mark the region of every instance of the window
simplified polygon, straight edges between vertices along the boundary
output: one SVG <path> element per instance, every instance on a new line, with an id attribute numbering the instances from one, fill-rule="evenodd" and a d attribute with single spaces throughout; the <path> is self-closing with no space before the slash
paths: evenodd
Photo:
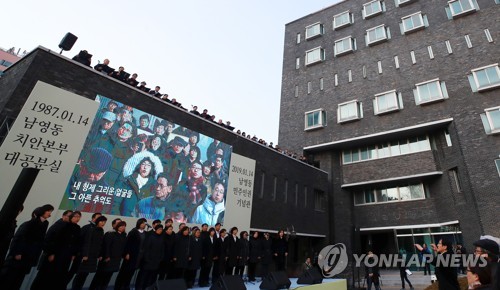
<path id="1" fill-rule="evenodd" d="M 307 40 L 320 36 L 324 33 L 324 29 L 322 24 L 318 22 L 318 23 L 313 24 L 306 27 L 306 40 Z"/>
<path id="2" fill-rule="evenodd" d="M 13 63 L 6 60 L 0 60 L 0 65 L 7 67 L 11 66 L 12 64 Z"/>
<path id="3" fill-rule="evenodd" d="M 298 187 L 299 189 L 298 183 L 295 183 L 295 207 L 299 206 L 298 205 Z"/>
<path id="4" fill-rule="evenodd" d="M 464 37 L 468 48 L 472 48 L 472 43 L 470 39 L 470 36 L 469 35 L 465 35 Z"/>
<path id="5" fill-rule="evenodd" d="M 473 0 L 450 0 L 452 1 L 448 1 L 449 5 L 449 7 L 452 17 L 455 18 L 472 13 L 476 11 L 477 7 L 475 6 L 478 4 L 473 2 Z"/>
<path id="6" fill-rule="evenodd" d="M 499 175 L 500 177 L 500 159 L 496 159 L 495 162 L 496 167 Z"/>
<path id="7" fill-rule="evenodd" d="M 306 51 L 306 57 L 305 62 L 306 66 L 321 62 L 325 60 L 325 50 L 320 47 L 319 47 Z"/>
<path id="8" fill-rule="evenodd" d="M 399 140 L 395 140 L 374 145 L 371 145 L 358 148 L 343 150 L 342 158 L 342 164 L 347 164 L 370 160 L 379 159 L 420 152 L 431 150 L 430 142 L 427 136 L 418 136 L 416 137 L 408 138 Z"/>
<path id="9" fill-rule="evenodd" d="M 410 51 L 410 53 L 412 64 L 416 64 L 416 58 L 415 53 L 412 49 L 412 51 Z"/>
<path id="10" fill-rule="evenodd" d="M 481 68 L 473 69 L 472 72 L 473 82 L 470 84 L 474 85 L 477 91 L 482 91 L 494 88 L 500 86 L 500 70 L 498 64 L 493 64 Z"/>
<path id="11" fill-rule="evenodd" d="M 310 130 L 318 128 L 321 128 L 326 126 L 326 112 L 322 109 L 317 109 L 319 110 L 310 111 L 305 113 L 305 131 Z"/>
<path id="12" fill-rule="evenodd" d="M 485 114 L 482 114 L 481 116 L 485 130 L 487 134 L 491 134 L 500 133 L 500 106 L 498 107 L 497 107 L 485 109 Z"/>
<path id="13" fill-rule="evenodd" d="M 261 182 L 260 193 L 259 197 L 262 199 L 264 196 L 264 192 L 265 176 L 265 172 L 262 172 L 261 175 Z"/>
<path id="14" fill-rule="evenodd" d="M 452 184 L 452 191 L 458 193 L 462 191 L 457 168 L 452 168 L 454 169 L 450 169 L 448 172 L 449 177 Z"/>
<path id="15" fill-rule="evenodd" d="M 333 21 L 333 29 L 336 30 L 349 25 L 353 23 L 354 22 L 353 15 L 349 11 L 345 11 L 345 12 L 333 16 L 334 20 Z"/>
<path id="16" fill-rule="evenodd" d="M 295 87 L 295 97 L 297 98 L 299 95 L 299 88 L 297 84 Z"/>
<path id="17" fill-rule="evenodd" d="M 377 1 L 372 1 L 367 3 L 363 5 L 363 17 L 365 18 L 369 18 L 377 15 L 383 12 L 384 8 L 383 2 L 379 0 L 375 0 Z"/>
<path id="18" fill-rule="evenodd" d="M 388 28 L 385 27 L 385 25 L 379 25 L 379 26 L 372 28 L 368 29 L 367 31 L 366 38 L 366 42 L 368 46 L 374 45 L 387 40 L 388 38 Z"/>
<path id="19" fill-rule="evenodd" d="M 404 186 L 391 187 L 387 188 L 387 187 L 368 189 L 360 191 L 354 193 L 354 201 L 355 205 L 360 205 L 377 203 L 396 202 L 404 201 L 413 200 L 425 199 L 425 189 L 424 184 L 420 183 L 418 184 L 412 184 Z"/>
<path id="20" fill-rule="evenodd" d="M 399 67 L 399 60 L 398 56 L 394 56 L 395 68 L 398 69 L 399 69 L 400 65 Z"/>
<path id="21" fill-rule="evenodd" d="M 308 196 L 307 197 L 308 190 L 307 186 L 304 186 L 304 208 L 307 208 L 307 204 Z"/>
<path id="22" fill-rule="evenodd" d="M 300 67 L 300 57 L 297 57 L 296 60 L 296 69 L 299 69 Z"/>
<path id="23" fill-rule="evenodd" d="M 444 82 L 440 82 L 438 78 L 433 80 L 427 81 L 422 83 L 416 84 L 416 89 L 413 90 L 416 104 L 419 105 L 436 101 L 442 100 L 448 98 L 446 87 Z"/>
<path id="24" fill-rule="evenodd" d="M 301 41 L 301 34 L 299 33 L 297 33 L 296 42 L 298 45 Z"/>
<path id="25" fill-rule="evenodd" d="M 392 91 L 391 91 L 375 95 L 374 104 L 374 114 L 377 115 L 394 111 L 399 110 L 402 108 L 402 101 L 401 94 L 399 94 L 394 90 Z"/>
<path id="26" fill-rule="evenodd" d="M 349 69 L 348 72 L 348 81 L 349 83 L 352 82 L 352 70 Z"/>
<path id="27" fill-rule="evenodd" d="M 402 19 L 402 23 L 403 33 L 406 34 L 425 28 L 424 24 L 424 20 L 422 15 L 421 12 L 419 12 L 400 18 Z"/>
<path id="28" fill-rule="evenodd" d="M 410 2 L 414 2 L 414 0 L 396 0 L 396 6 L 402 6 L 412 3 Z"/>
<path id="29" fill-rule="evenodd" d="M 315 188 L 314 192 L 315 202 L 314 207 L 316 211 L 326 211 L 327 207 L 327 199 L 326 195 L 324 191 L 316 190 Z"/>
<path id="30" fill-rule="evenodd" d="M 446 142 L 448 147 L 452 147 L 452 143 L 450 135 L 448 129 L 445 129 L 444 133 Z"/>
<path id="31" fill-rule="evenodd" d="M 345 103 L 339 104 L 338 107 L 338 123 L 341 123 L 359 119 L 363 117 L 362 112 L 362 103 L 355 100 L 356 101 L 352 101 Z"/>
<path id="32" fill-rule="evenodd" d="M 381 61 L 378 61 L 377 63 L 378 73 L 381 74 L 382 74 L 383 70 L 382 69 L 382 65 Z"/>
<path id="33" fill-rule="evenodd" d="M 484 31 L 488 42 L 492 43 L 493 41 L 493 39 L 489 30 L 490 29 L 485 29 Z"/>
<path id="34" fill-rule="evenodd" d="M 334 86 L 338 86 L 338 74 L 335 74 L 334 77 Z"/>
<path id="35" fill-rule="evenodd" d="M 428 47 L 428 51 L 429 57 L 430 59 L 434 59 L 434 55 L 433 51 L 432 46 L 428 46 L 427 49 Z"/>
<path id="36" fill-rule="evenodd" d="M 310 94 L 311 92 L 312 86 L 311 82 L 308 82 L 307 85 L 307 94 Z"/>
<path id="37" fill-rule="evenodd" d="M 323 89 L 324 91 L 324 79 L 322 78 L 321 77 L 319 81 L 320 87 L 321 92 Z"/>
<path id="38" fill-rule="evenodd" d="M 346 54 L 352 52 L 356 49 L 356 46 L 355 39 L 350 36 L 343 38 L 335 41 L 334 50 L 335 57 L 336 56 L 338 56 Z"/>
<path id="39" fill-rule="evenodd" d="M 445 43 L 448 53 L 451 54 L 453 53 L 451 45 L 449 40 L 446 40 Z"/>
<path id="40" fill-rule="evenodd" d="M 288 179 L 285 179 L 285 184 L 284 191 L 283 195 L 284 193 L 284 203 L 286 204 L 288 201 Z"/>

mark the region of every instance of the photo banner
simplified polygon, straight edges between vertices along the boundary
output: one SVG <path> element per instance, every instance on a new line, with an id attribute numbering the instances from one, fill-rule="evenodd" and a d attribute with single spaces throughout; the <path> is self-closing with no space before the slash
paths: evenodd
<path id="1" fill-rule="evenodd" d="M 0 183 L 2 187 L 0 194 L 0 201 L 2 205 L 6 200 L 22 169 L 28 167 L 41 169 L 24 204 L 27 209 L 19 216 L 18 220 L 30 219 L 31 210 L 44 204 L 52 204 L 56 206 L 60 201 L 61 196 L 60 192 L 64 190 L 80 153 L 99 104 L 94 101 L 40 81 L 38 81 L 29 96 L 0 148 Z"/>
<path id="2" fill-rule="evenodd" d="M 229 178 L 227 198 L 227 212 L 226 217 L 230 224 L 225 225 L 230 227 L 237 226 L 240 232 L 244 230 L 249 231 L 252 211 L 252 200 L 254 189 L 254 181 L 256 161 L 252 159 L 233 153 L 231 157 L 231 163 L 229 169 Z"/>
<path id="3" fill-rule="evenodd" d="M 94 118 L 87 138 L 60 203 L 60 209 L 71 209 L 86 212 L 99 212 L 118 216 L 165 220 L 170 217 L 176 222 L 182 222 L 198 224 L 206 223 L 212 226 L 224 220 L 227 203 L 226 199 L 230 173 L 228 168 L 231 161 L 232 146 L 169 121 L 108 98 L 98 95 L 96 99 L 99 103 L 98 111 Z"/>

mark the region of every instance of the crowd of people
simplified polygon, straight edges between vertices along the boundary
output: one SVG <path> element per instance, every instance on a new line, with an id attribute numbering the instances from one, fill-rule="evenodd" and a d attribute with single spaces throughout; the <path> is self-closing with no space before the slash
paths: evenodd
<path id="1" fill-rule="evenodd" d="M 125 83 L 140 90 L 191 113 L 201 117 L 231 131 L 234 131 L 235 127 L 232 126 L 230 121 L 225 122 L 221 119 L 216 120 L 216 116 L 212 114 L 209 114 L 207 109 L 205 109 L 200 113 L 196 105 L 192 106 L 191 110 L 188 110 L 175 98 L 170 99 L 168 94 L 160 92 L 161 87 L 156 85 L 154 89 L 147 87 L 147 83 L 144 81 L 139 82 L 137 79 L 138 75 L 137 73 L 130 74 L 126 72 L 124 67 L 122 66 L 117 70 L 109 66 L 110 60 L 105 58 L 102 63 L 95 65 L 94 69 L 102 73 Z M 273 145 L 273 142 L 268 143 L 255 135 L 248 134 L 238 129 L 236 134 L 258 143 L 264 146 L 268 146 L 273 149 L 285 155 L 303 162 L 308 163 L 307 157 L 288 150 Z M 77 55 L 72 59 L 90 67 L 92 55 L 84 50 Z"/>
<path id="2" fill-rule="evenodd" d="M 90 283 L 90 289 L 107 289 L 113 273 L 118 272 L 113 289 L 130 289 L 132 284 L 137 289 L 145 289 L 155 284 L 157 280 L 174 279 L 184 279 L 188 288 L 192 288 L 198 275 L 198 285 L 202 287 L 214 284 L 224 275 L 238 275 L 242 277 L 247 266 L 248 281 L 255 281 L 257 264 L 261 265 L 260 275 L 265 276 L 269 273 L 270 267 L 274 262 L 276 270 L 284 270 L 288 251 L 287 239 L 282 229 L 273 239 L 269 233 L 239 231 L 237 227 L 233 227 L 228 231 L 219 223 L 210 228 L 205 224 L 190 228 L 184 223 L 179 223 L 178 232 L 174 232 L 173 219 L 167 219 L 163 225 L 161 220 L 155 220 L 150 226 L 145 218 L 138 218 L 134 228 L 127 233 L 127 223 L 118 218 L 111 221 L 112 230 L 105 233 L 104 228 L 108 219 L 99 213 L 94 213 L 88 224 L 80 227 L 81 212 L 66 210 L 52 226 L 48 227 L 48 221 L 54 209 L 52 205 L 45 205 L 33 211 L 31 220 L 22 224 L 13 237 L 10 248 L 0 273 L 0 285 L 7 290 L 20 289 L 24 279 L 34 266 L 38 266 L 38 271 L 31 285 L 31 290 L 62 289 L 82 289 L 90 273 L 95 273 Z"/>

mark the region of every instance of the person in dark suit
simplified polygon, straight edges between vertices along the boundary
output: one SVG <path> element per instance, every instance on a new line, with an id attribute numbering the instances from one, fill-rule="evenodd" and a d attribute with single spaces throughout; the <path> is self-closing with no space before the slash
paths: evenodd
<path id="1" fill-rule="evenodd" d="M 272 262 L 273 256 L 273 242 L 268 232 L 264 232 L 264 238 L 261 242 L 261 259 L 262 271 L 261 275 L 263 278 L 268 276 L 269 272 L 269 266 Z"/>
<path id="2" fill-rule="evenodd" d="M 165 247 L 163 237 L 163 227 L 160 223 L 155 226 L 153 231 L 151 231 L 147 236 L 143 248 L 145 249 L 140 269 L 137 278 L 135 285 L 135 289 L 140 290 L 145 289 L 154 284 L 156 280 L 160 264 L 163 259 Z"/>
<path id="3" fill-rule="evenodd" d="M 431 247 L 437 255 L 442 255 L 443 259 L 437 259 L 437 257 L 429 262 L 435 267 L 435 271 L 438 282 L 439 290 L 459 290 L 457 267 L 454 267 L 453 263 L 449 265 L 442 263 L 437 263 L 438 260 L 447 260 L 452 257 L 445 257 L 453 255 L 452 242 L 446 239 L 440 239 L 437 245 L 431 243 Z M 415 244 L 415 247 L 420 251 L 423 249 L 421 245 Z"/>
<path id="4" fill-rule="evenodd" d="M 225 270 L 226 275 L 231 275 L 235 274 L 233 272 L 236 266 L 238 265 L 238 261 L 240 258 L 239 253 L 240 255 L 240 245 L 238 235 L 238 229 L 237 227 L 233 227 L 230 232 L 231 234 L 225 241 L 227 257 L 226 255 L 226 272 Z"/>
<path id="5" fill-rule="evenodd" d="M 189 259 L 188 267 L 186 273 L 186 280 L 188 288 L 192 288 L 194 285 L 196 275 L 198 270 L 201 266 L 202 256 L 202 247 L 201 232 L 198 228 L 193 231 L 192 236 L 190 240 L 189 249 L 189 254 L 188 261 Z"/>
<path id="6" fill-rule="evenodd" d="M 173 279 L 174 277 L 174 264 L 173 260 L 175 244 L 176 237 L 173 228 L 171 220 L 169 218 L 165 224 L 165 230 L 163 235 L 164 247 L 164 256 L 162 261 L 160 265 L 159 276 L 158 280 Z"/>
<path id="7" fill-rule="evenodd" d="M 188 257 L 189 257 L 190 236 L 189 235 L 189 227 L 185 226 L 181 228 L 177 235 L 177 238 L 175 243 L 173 260 L 174 260 L 176 271 L 175 278 L 185 278 L 185 273 L 188 267 L 189 261 Z"/>
<path id="8" fill-rule="evenodd" d="M 275 259 L 276 265 L 276 270 L 279 271 L 284 271 L 286 267 L 286 258 L 288 255 L 288 243 L 285 237 L 284 232 L 283 230 L 279 230 L 277 238 L 273 241 L 273 251 Z"/>
<path id="9" fill-rule="evenodd" d="M 244 231 L 240 233 L 239 246 L 239 257 L 236 268 L 235 274 L 241 276 L 239 277 L 243 277 L 244 270 L 246 265 L 247 265 L 249 258 L 249 249 L 248 232 Z"/>
<path id="10" fill-rule="evenodd" d="M 371 290 L 373 285 L 375 286 L 375 290 L 380 290 L 380 275 L 378 266 L 374 261 L 374 255 L 372 251 L 368 251 L 367 258 L 368 256 L 367 264 L 366 262 L 365 269 L 365 278 L 367 282 L 367 290 Z M 373 266 L 368 266 L 371 265 Z"/>
<path id="11" fill-rule="evenodd" d="M 250 239 L 249 244 L 249 250 L 248 273 L 248 278 L 250 282 L 256 281 L 255 280 L 256 270 L 257 264 L 261 261 L 262 251 L 262 242 L 259 236 L 259 232 L 255 231 Z"/>
<path id="12" fill-rule="evenodd" d="M 217 262 L 218 257 L 216 251 L 216 247 L 217 239 L 215 236 L 215 228 L 210 228 L 207 236 L 202 239 L 202 261 L 199 280 L 199 287 L 205 287 L 209 285 L 209 276 L 213 266 L 214 262 Z"/>

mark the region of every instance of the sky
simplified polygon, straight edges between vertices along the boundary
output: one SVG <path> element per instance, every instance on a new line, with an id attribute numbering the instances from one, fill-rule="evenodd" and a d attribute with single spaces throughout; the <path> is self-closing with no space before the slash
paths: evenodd
<path id="1" fill-rule="evenodd" d="M 276 144 L 278 139 L 279 113 L 285 24 L 339 2 L 339 0 L 260 0 L 246 1 L 212 0 L 173 1 L 169 0 L 133 1 L 102 1 L 92 0 L 80 2 L 61 0 L 46 1 L 24 0 L 21 7 L 18 1 L 3 1 L 2 6 L 2 31 L 0 35 L 0 48 L 13 48 L 30 51 L 40 45 L 49 49 L 59 52 L 58 44 L 68 31 L 79 37 L 71 51 L 63 52 L 64 56 L 71 58 L 84 48 L 93 55 L 92 66 L 106 58 L 111 60 L 110 66 L 116 68 L 123 65 L 128 73 L 138 73 L 138 80 L 147 82 L 148 87 L 161 86 L 161 93 L 169 93 L 170 99 L 175 98 L 187 109 L 196 104 L 200 111 L 205 108 L 218 119 L 231 122 L 236 128 Z"/>

